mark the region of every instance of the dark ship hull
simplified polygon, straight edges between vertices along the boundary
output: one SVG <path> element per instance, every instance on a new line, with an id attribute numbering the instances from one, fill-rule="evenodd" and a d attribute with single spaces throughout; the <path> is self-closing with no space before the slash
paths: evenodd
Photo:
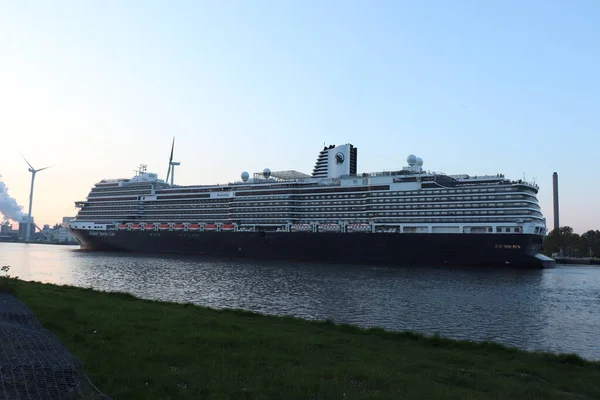
<path id="1" fill-rule="evenodd" d="M 241 257 L 261 259 L 283 259 L 320 261 L 374 265 L 446 265 L 469 266 L 511 266 L 527 268 L 540 268 L 552 266 L 555 261 L 540 254 L 542 239 L 540 235 L 517 234 L 427 234 L 361 233 L 251 232 L 119 231 L 98 231 L 71 229 L 72 234 L 80 242 L 82 249 L 97 250 L 112 250 L 151 253 L 173 253 Z"/>

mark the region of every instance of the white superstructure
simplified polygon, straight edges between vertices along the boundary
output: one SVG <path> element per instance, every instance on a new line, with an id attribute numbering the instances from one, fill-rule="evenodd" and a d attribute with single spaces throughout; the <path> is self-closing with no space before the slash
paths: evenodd
<path id="1" fill-rule="evenodd" d="M 538 190 L 537 185 L 521 180 L 508 180 L 503 175 L 483 176 L 456 175 L 452 176 L 423 171 L 423 159 L 412 155 L 408 156 L 406 165 L 401 170 L 356 174 L 357 149 L 350 144 L 325 147 L 319 154 L 312 175 L 304 174 L 297 171 L 272 171 L 268 168 L 252 175 L 243 171 L 240 181 L 225 185 L 179 186 L 168 184 L 142 167 L 137 175 L 130 179 L 104 180 L 94 185 L 86 201 L 76 202 L 80 210 L 71 227 L 95 230 L 124 229 L 129 230 L 205 230 L 252 230 L 261 229 L 290 232 L 298 231 L 351 233 L 363 232 L 471 234 L 500 233 L 546 235 L 546 224 L 536 197 Z"/>

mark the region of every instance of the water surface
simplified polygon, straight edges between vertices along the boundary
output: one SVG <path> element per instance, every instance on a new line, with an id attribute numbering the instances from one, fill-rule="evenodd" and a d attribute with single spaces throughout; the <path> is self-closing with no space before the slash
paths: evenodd
<path id="1" fill-rule="evenodd" d="M 218 308 L 239 308 L 277 315 L 293 315 L 308 319 L 331 319 L 363 326 L 378 326 L 392 330 L 409 330 L 461 339 L 492 340 L 526 349 L 547 350 L 558 352 L 575 352 L 587 358 L 600 360 L 599 336 L 600 328 L 600 268 L 592 266 L 559 266 L 553 269 L 537 270 L 425 267 L 400 267 L 390 268 L 275 261 L 237 260 L 191 256 L 165 256 L 79 251 L 78 247 L 11 243 L 0 243 L 0 265 L 11 265 L 10 273 L 23 279 L 131 293 L 144 298 L 193 303 Z"/>

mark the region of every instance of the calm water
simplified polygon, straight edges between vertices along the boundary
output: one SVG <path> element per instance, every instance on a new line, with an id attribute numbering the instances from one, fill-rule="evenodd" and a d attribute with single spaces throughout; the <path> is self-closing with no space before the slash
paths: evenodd
<path id="1" fill-rule="evenodd" d="M 488 339 L 523 348 L 577 353 L 587 358 L 600 360 L 600 267 L 582 266 L 557 267 L 553 269 L 525 271 L 509 269 L 384 268 L 286 262 L 237 261 L 209 258 L 174 256 L 155 256 L 112 253 L 95 253 L 79 251 L 77 247 L 63 246 L 0 243 L 0 265 L 11 265 L 10 273 L 23 279 L 128 292 L 143 298 L 188 302 L 219 308 L 235 307 L 272 314 L 294 315 L 308 319 L 332 318 L 336 321 L 366 326 L 378 326 L 393 330 L 411 330 L 431 334 L 437 332 L 447 337 L 479 340 Z"/>

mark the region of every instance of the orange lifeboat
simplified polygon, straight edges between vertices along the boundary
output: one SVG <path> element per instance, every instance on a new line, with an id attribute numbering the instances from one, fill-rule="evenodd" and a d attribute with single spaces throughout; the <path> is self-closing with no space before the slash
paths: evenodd
<path id="1" fill-rule="evenodd" d="M 169 228 L 169 224 L 159 224 L 158 227 L 159 230 L 168 230 Z"/>
<path id="2" fill-rule="evenodd" d="M 135 224 L 131 224 L 131 229 L 133 230 L 137 230 L 141 229 L 141 224 L 137 223 L 133 223 Z"/>
<path id="3" fill-rule="evenodd" d="M 204 230 L 211 231 L 213 231 L 217 229 L 217 226 L 214 224 L 208 224 L 204 225 Z"/>
<path id="4" fill-rule="evenodd" d="M 117 227 L 119 229 L 123 229 L 123 230 L 128 228 L 127 224 L 118 224 Z"/>
<path id="5" fill-rule="evenodd" d="M 232 231 L 233 229 L 233 224 L 222 224 L 221 226 L 221 230 L 224 231 Z"/>
<path id="6" fill-rule="evenodd" d="M 189 224 L 188 226 L 188 230 L 193 230 L 195 231 L 200 229 L 200 224 Z"/>
<path id="7" fill-rule="evenodd" d="M 181 223 L 177 223 L 173 225 L 173 229 L 176 230 L 183 230 L 184 228 L 184 224 Z"/>
<path id="8" fill-rule="evenodd" d="M 222 231 L 230 231 L 234 229 L 234 225 L 232 224 L 222 224 L 220 227 Z"/>
<path id="9" fill-rule="evenodd" d="M 147 230 L 154 230 L 155 226 L 155 224 L 153 223 L 148 223 L 144 224 L 144 229 Z"/>

